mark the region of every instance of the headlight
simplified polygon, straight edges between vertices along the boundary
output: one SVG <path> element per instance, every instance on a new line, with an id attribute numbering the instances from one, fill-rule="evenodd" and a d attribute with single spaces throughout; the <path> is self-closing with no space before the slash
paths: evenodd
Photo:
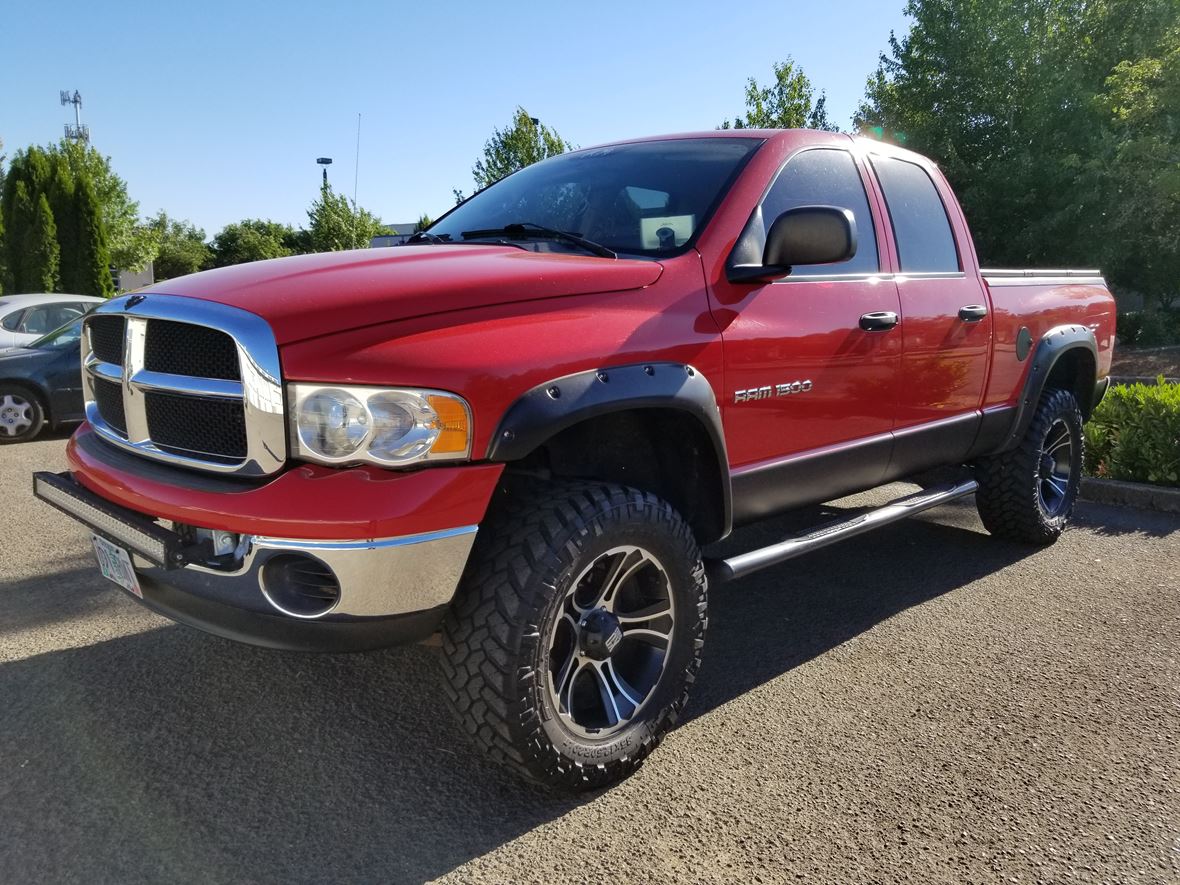
<path id="1" fill-rule="evenodd" d="M 293 448 L 297 457 L 326 464 L 369 462 L 385 466 L 402 466 L 423 461 L 464 459 L 470 456 L 472 422 L 468 405 L 462 398 L 445 392 L 430 390 L 332 386 L 311 384 L 291 384 L 288 391 Z"/>

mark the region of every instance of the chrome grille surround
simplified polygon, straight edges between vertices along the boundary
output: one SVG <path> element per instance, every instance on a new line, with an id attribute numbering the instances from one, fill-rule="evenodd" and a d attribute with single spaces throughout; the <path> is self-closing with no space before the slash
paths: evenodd
<path id="1" fill-rule="evenodd" d="M 105 441 L 144 457 L 174 465 L 215 473 L 246 476 L 264 476 L 277 472 L 286 461 L 287 435 L 278 349 L 269 325 L 259 316 L 238 308 L 194 298 L 149 293 L 118 297 L 98 307 L 90 316 L 123 315 L 125 324 L 122 365 L 102 361 L 95 355 L 88 322 L 82 349 L 82 380 L 87 420 Z M 244 411 L 246 454 L 241 460 L 207 459 L 164 450 L 151 439 L 145 396 L 150 392 L 240 402 Z M 163 320 L 213 329 L 232 337 L 237 352 L 241 381 L 148 371 L 145 367 L 145 345 L 150 321 Z M 96 378 L 121 386 L 126 432 L 104 421 L 95 396 Z"/>

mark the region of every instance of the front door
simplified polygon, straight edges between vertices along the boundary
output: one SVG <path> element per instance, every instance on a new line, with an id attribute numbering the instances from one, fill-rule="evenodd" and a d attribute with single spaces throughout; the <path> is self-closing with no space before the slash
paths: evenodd
<path id="1" fill-rule="evenodd" d="M 733 466 L 735 519 L 745 522 L 802 503 L 826 500 L 852 489 L 874 486 L 885 473 L 891 456 L 897 379 L 902 350 L 901 328 L 888 322 L 901 318 L 896 284 L 880 274 L 879 235 L 866 195 L 864 172 L 849 151 L 815 147 L 795 154 L 780 171 L 745 236 L 762 236 L 780 213 L 801 205 L 832 205 L 851 210 L 857 223 L 858 250 L 851 260 L 835 265 L 797 267 L 788 276 L 766 285 L 714 281 L 713 310 L 722 331 L 726 354 L 724 418 L 730 461 Z"/>

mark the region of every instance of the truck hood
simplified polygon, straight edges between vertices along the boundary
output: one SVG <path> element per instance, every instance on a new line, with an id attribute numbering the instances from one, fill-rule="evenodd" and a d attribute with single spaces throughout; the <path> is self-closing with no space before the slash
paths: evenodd
<path id="1" fill-rule="evenodd" d="M 535 252 L 499 245 L 427 245 L 317 254 L 236 265 L 169 280 L 140 291 L 204 299 L 248 310 L 269 321 L 279 345 L 377 324 L 433 314 L 537 299 L 628 290 L 652 285 L 663 271 L 657 262 Z"/>

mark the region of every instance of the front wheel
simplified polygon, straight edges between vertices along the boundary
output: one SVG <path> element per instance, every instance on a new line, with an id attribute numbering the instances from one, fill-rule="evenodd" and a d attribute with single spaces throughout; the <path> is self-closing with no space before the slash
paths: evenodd
<path id="1" fill-rule="evenodd" d="M 33 439 L 38 435 L 44 425 L 45 420 L 44 411 L 37 396 L 19 386 L 0 386 L 0 444 L 21 442 Z"/>
<path id="2" fill-rule="evenodd" d="M 450 700 L 465 728 L 494 759 L 542 785 L 572 791 L 600 788 L 634 772 L 676 722 L 699 666 L 706 624 L 706 581 L 700 553 L 690 528 L 669 504 L 648 493 L 606 483 L 546 483 L 513 492 L 496 510 L 480 539 L 443 632 L 444 667 Z"/>
<path id="3" fill-rule="evenodd" d="M 983 523 L 990 533 L 1010 540 L 1045 545 L 1055 542 L 1067 524 L 1079 491 L 1084 453 L 1083 420 L 1075 398 L 1070 391 L 1051 389 L 1044 393 L 1024 437 L 1016 449 L 980 460 L 976 466 L 976 477 L 979 483 L 976 500 Z"/>

